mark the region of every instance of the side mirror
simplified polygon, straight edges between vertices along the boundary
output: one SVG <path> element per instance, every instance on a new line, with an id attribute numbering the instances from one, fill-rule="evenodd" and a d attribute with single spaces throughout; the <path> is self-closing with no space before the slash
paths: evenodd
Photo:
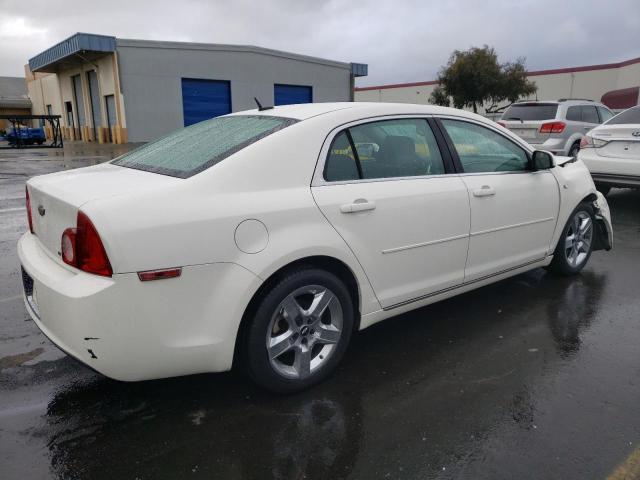
<path id="1" fill-rule="evenodd" d="M 553 155 L 548 152 L 540 150 L 534 150 L 532 158 L 532 167 L 533 171 L 546 170 L 553 168 L 555 166 L 554 159 Z"/>

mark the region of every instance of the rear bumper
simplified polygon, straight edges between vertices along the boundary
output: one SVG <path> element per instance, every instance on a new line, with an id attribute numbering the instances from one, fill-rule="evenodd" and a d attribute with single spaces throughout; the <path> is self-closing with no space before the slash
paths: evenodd
<path id="1" fill-rule="evenodd" d="M 231 368 L 237 331 L 246 305 L 260 283 L 259 277 L 238 265 L 228 262 L 186 267 L 179 278 L 140 283 L 136 273 L 117 274 L 109 278 L 89 274 L 65 267 L 48 255 L 34 235 L 27 233 L 18 242 L 18 254 L 24 270 L 33 281 L 33 292 L 25 291 L 25 306 L 36 324 L 49 339 L 65 352 L 102 374 L 118 380 L 134 381 L 206 372 L 224 371 Z"/>
<path id="2" fill-rule="evenodd" d="M 594 182 L 598 184 L 614 187 L 631 188 L 640 188 L 640 176 L 621 175 L 597 173 L 593 172 L 591 175 Z"/>
<path id="3" fill-rule="evenodd" d="M 550 138 L 541 143 L 529 143 L 536 149 L 548 151 L 556 155 L 564 156 L 568 155 L 568 151 L 569 149 L 566 145 L 566 140 L 562 138 Z"/>

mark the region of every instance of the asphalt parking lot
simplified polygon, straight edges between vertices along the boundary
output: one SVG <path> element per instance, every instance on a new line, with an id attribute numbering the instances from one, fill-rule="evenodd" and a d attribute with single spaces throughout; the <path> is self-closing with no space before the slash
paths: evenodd
<path id="1" fill-rule="evenodd" d="M 559 279 L 540 269 L 383 322 L 357 335 L 338 373 L 315 389 L 283 398 L 262 392 L 238 373 L 202 375 L 139 383 L 121 383 L 103 378 L 60 352 L 39 331 L 24 310 L 15 244 L 26 228 L 23 185 L 29 176 L 106 161 L 129 147 L 70 145 L 63 150 L 0 151 L 0 479 L 61 478 L 157 479 L 192 478 L 257 479 L 267 478 L 438 479 L 640 479 L 640 193 L 614 189 L 609 197 L 614 222 L 615 248 L 610 252 L 596 252 L 580 277 Z"/>

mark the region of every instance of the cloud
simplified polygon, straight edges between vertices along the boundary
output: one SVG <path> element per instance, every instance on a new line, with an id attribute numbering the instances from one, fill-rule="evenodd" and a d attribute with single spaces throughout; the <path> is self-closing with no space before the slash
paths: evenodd
<path id="1" fill-rule="evenodd" d="M 23 66 L 29 58 L 78 31 L 113 35 L 117 37 L 257 45 L 338 60 L 369 63 L 369 77 L 357 80 L 359 85 L 427 80 L 433 79 L 452 51 L 487 44 L 495 47 L 503 62 L 526 56 L 526 66 L 532 70 L 618 61 L 640 56 L 640 5 L 637 0 L 570 0 L 563 2 L 552 0 L 454 0 L 446 2 L 441 0 L 260 0 L 202 0 L 111 1 L 106 2 L 31 0 L 27 11 L 22 0 L 0 0 L 2 12 L 20 12 L 19 16 L 5 16 L 0 22 L 0 75 L 21 75 Z"/>

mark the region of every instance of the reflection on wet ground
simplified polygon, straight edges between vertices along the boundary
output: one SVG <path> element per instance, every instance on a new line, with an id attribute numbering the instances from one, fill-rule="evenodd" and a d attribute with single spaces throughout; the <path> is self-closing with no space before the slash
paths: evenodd
<path id="1" fill-rule="evenodd" d="M 250 478 L 536 478 L 604 478 L 639 445 L 640 427 L 636 406 L 640 403 L 640 302 L 637 275 L 640 259 L 640 192 L 617 190 L 610 195 L 616 238 L 613 252 L 595 252 L 588 268 L 577 278 L 559 278 L 537 270 L 395 318 L 358 334 L 336 376 L 314 389 L 288 398 L 262 393 L 237 373 L 195 376 L 132 384 L 115 382 L 99 376 L 56 351 L 27 318 L 16 286 L 17 265 L 12 248 L 24 227 L 23 212 L 1 213 L 0 308 L 0 478 L 9 478 Z M 48 167 L 31 158 L 19 166 L 30 175 Z M 22 180 L 0 180 L 0 197 L 13 188 L 24 189 Z M 0 153 L 0 173 L 5 160 L 4 153 Z"/>

